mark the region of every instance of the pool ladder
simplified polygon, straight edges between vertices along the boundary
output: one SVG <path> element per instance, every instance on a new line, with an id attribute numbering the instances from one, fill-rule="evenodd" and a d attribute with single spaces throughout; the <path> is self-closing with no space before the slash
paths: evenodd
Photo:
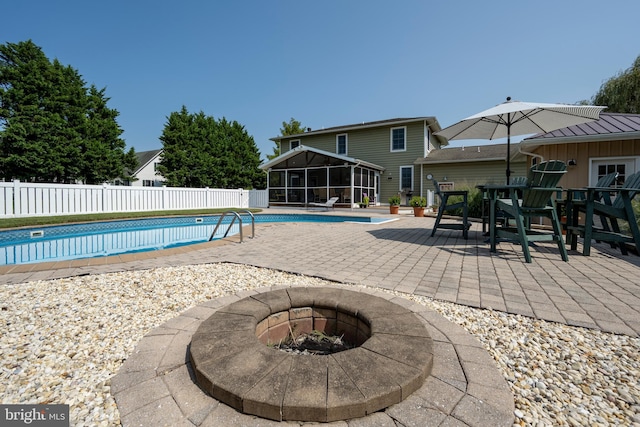
<path id="1" fill-rule="evenodd" d="M 225 211 L 220 217 L 213 231 L 210 236 L 209 241 L 213 240 L 214 237 L 224 218 L 228 215 L 232 215 L 234 216 L 232 220 L 229 224 L 227 229 L 223 237 L 226 238 L 231 228 L 237 219 L 239 222 L 239 227 L 240 241 L 242 244 L 243 238 L 243 224 L 242 218 L 238 212 L 239 211 Z M 251 227 L 252 233 L 251 238 L 254 238 L 255 234 L 255 218 L 253 214 L 248 210 L 241 210 L 241 212 L 247 213 L 251 219 Z"/>

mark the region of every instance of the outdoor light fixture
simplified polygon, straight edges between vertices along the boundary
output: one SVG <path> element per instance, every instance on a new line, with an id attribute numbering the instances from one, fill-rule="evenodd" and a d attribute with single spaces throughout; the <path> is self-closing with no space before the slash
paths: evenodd
<path id="1" fill-rule="evenodd" d="M 576 166 L 577 164 L 576 160 L 575 159 L 571 159 L 567 161 L 569 167 L 570 166 Z"/>

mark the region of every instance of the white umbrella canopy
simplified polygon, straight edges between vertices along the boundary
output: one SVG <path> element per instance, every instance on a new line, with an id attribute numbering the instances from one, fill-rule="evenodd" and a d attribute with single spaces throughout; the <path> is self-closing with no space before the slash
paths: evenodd
<path id="1" fill-rule="evenodd" d="M 462 139 L 495 139 L 507 137 L 507 151 L 506 155 L 507 165 L 507 184 L 509 183 L 510 169 L 510 135 L 521 135 L 550 132 L 561 128 L 597 120 L 601 111 L 607 107 L 603 106 L 594 106 L 540 103 L 513 101 L 508 97 L 506 102 L 469 117 L 434 134 L 451 140 Z"/>

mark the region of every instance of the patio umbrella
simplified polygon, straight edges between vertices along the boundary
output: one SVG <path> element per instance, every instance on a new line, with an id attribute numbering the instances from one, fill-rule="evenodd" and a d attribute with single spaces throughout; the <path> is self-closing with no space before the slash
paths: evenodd
<path id="1" fill-rule="evenodd" d="M 512 101 L 508 96 L 506 102 L 467 118 L 436 133 L 450 140 L 463 139 L 495 139 L 507 137 L 507 150 L 506 157 L 507 163 L 506 176 L 508 185 L 510 174 L 510 135 L 522 135 L 540 133 L 546 133 L 561 128 L 597 120 L 601 111 L 606 107 L 596 106 L 539 103 Z"/>

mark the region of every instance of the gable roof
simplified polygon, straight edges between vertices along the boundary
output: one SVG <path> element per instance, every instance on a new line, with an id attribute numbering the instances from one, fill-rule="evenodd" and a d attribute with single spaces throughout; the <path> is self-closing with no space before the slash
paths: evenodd
<path id="1" fill-rule="evenodd" d="M 134 175 L 136 174 L 146 166 L 158 156 L 162 151 L 162 149 L 156 149 L 158 150 L 153 150 L 138 152 L 136 154 L 138 161 L 138 168 L 134 171 Z"/>
<path id="2" fill-rule="evenodd" d="M 386 126 L 393 126 L 422 121 L 426 121 L 431 129 L 432 133 L 434 133 L 441 130 L 441 126 L 435 117 L 431 116 L 423 116 L 425 117 L 401 118 L 397 118 L 346 125 L 337 126 L 315 130 L 310 130 L 311 128 L 306 132 L 298 134 L 282 136 L 277 136 L 269 139 L 275 142 L 278 142 L 284 139 L 293 139 L 309 135 L 316 135 L 330 133 L 336 133 L 362 129 Z M 442 145 L 447 145 L 448 141 L 445 138 L 434 135 L 440 141 Z"/>
<path id="3" fill-rule="evenodd" d="M 259 166 L 265 171 L 276 166 L 281 163 L 289 161 L 292 165 L 287 165 L 290 167 L 298 161 L 301 167 L 314 166 L 323 166 L 343 164 L 350 164 L 361 165 L 368 168 L 383 171 L 384 167 L 358 159 L 321 150 L 316 148 L 300 145 Z"/>
<path id="4" fill-rule="evenodd" d="M 521 142 L 545 144 L 549 143 L 595 141 L 600 140 L 640 139 L 640 114 L 614 113 L 601 113 L 599 120 L 563 128 L 543 134 L 539 134 L 526 138 Z"/>
<path id="5" fill-rule="evenodd" d="M 427 157 L 417 159 L 414 163 L 419 164 L 457 163 L 470 162 L 495 161 L 506 160 L 507 143 L 501 144 L 494 144 L 467 146 L 453 147 L 430 151 Z M 510 143 L 511 160 L 524 155 L 518 152 L 519 143 Z"/>

